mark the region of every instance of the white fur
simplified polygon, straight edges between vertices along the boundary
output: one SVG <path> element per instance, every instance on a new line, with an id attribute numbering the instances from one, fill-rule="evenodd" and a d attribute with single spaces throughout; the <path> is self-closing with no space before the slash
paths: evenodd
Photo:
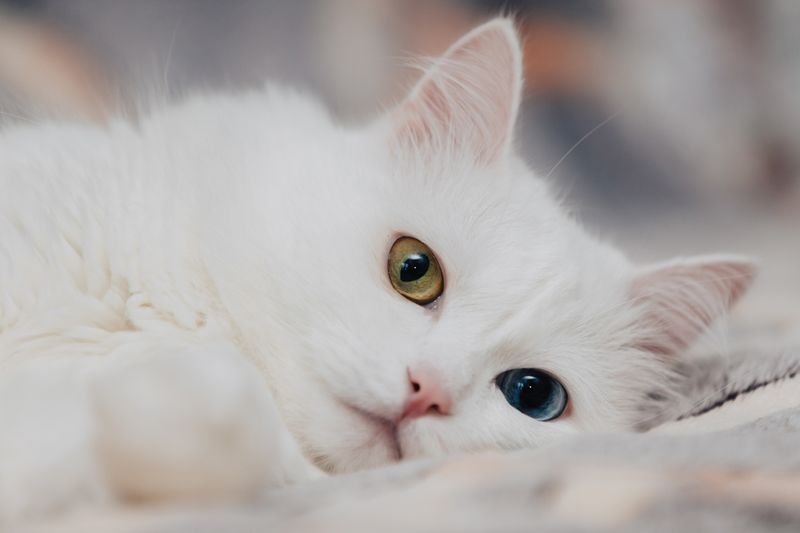
<path id="1" fill-rule="evenodd" d="M 455 401 L 451 416 L 424 416 L 395 428 L 403 458 L 467 450 L 537 446 L 578 431 L 632 429 L 639 397 L 663 384 L 666 364 L 642 348 L 642 329 L 672 325 L 651 320 L 643 327 L 640 319 L 648 303 L 630 291 L 637 272 L 619 252 L 591 238 L 567 216 L 509 148 L 522 83 L 519 46 L 511 24 L 498 19 L 468 34 L 430 71 L 404 104 L 364 129 L 340 129 L 316 103 L 293 91 L 271 87 L 252 93 L 195 97 L 134 124 L 121 119 L 102 128 L 51 124 L 8 128 L 0 140 L 0 521 L 61 509 L 82 501 L 245 498 L 263 488 L 316 476 L 314 465 L 330 472 L 345 472 L 397 460 L 397 449 L 383 420 L 396 420 L 408 393 L 407 368 L 423 360 L 437 368 Z M 447 276 L 445 294 L 428 309 L 412 304 L 393 290 L 386 273 L 387 250 L 398 235 L 413 235 L 433 248 Z M 510 407 L 493 382 L 498 373 L 521 366 L 547 370 L 562 380 L 570 395 L 569 415 L 550 422 L 536 422 Z M 431 113 L 419 99 L 446 86 L 445 108 Z M 669 283 L 691 278 L 693 269 L 686 269 Z M 742 262 L 738 271 L 749 279 L 750 269 Z"/>

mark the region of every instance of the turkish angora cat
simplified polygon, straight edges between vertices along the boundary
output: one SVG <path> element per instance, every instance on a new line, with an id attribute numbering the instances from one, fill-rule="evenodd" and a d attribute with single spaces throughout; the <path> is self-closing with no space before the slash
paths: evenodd
<path id="1" fill-rule="evenodd" d="M 403 103 L 364 129 L 343 130 L 313 101 L 286 89 L 194 98 L 135 124 L 117 120 L 105 128 L 49 124 L 8 128 L 0 139 L 0 512 L 3 522 L 91 501 L 233 498 L 329 472 L 346 472 L 409 458 L 459 451 L 536 447 L 581 431 L 630 430 L 641 423 L 639 404 L 654 391 L 669 395 L 669 358 L 679 354 L 745 291 L 754 273 L 750 262 L 734 257 L 706 257 L 638 269 L 616 250 L 589 237 L 565 213 L 510 148 L 522 85 L 520 46 L 511 22 L 498 18 L 467 34 L 431 67 Z"/>

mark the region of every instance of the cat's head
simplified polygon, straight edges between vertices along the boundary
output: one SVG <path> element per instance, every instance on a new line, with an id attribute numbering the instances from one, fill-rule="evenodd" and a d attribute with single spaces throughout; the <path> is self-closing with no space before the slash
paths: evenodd
<path id="1" fill-rule="evenodd" d="M 682 352 L 745 291 L 753 276 L 753 265 L 739 258 L 713 257 L 677 261 L 644 269 L 634 267 L 618 251 L 591 238 L 563 212 L 544 186 L 513 153 L 513 131 L 522 91 L 522 64 L 519 40 L 510 21 L 498 18 L 467 34 L 429 68 L 404 102 L 370 127 L 354 132 L 318 126 L 309 129 L 303 153 L 271 154 L 293 178 L 271 189 L 270 210 L 280 210 L 282 218 L 269 217 L 271 238 L 260 273 L 269 304 L 243 293 L 256 303 L 241 319 L 263 351 L 267 376 L 288 424 L 309 456 L 331 471 L 348 471 L 399 459 L 463 450 L 541 446 L 572 432 L 633 428 L 643 398 L 666 387 L 669 360 Z M 247 238 L 255 244 L 262 229 L 248 227 Z M 267 314 L 273 317 L 267 326 L 257 320 Z"/>

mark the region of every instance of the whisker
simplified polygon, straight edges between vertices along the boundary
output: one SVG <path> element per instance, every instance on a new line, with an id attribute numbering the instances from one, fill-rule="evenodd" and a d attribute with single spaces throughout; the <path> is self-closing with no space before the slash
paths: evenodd
<path id="1" fill-rule="evenodd" d="M 551 176 L 573 151 L 579 147 L 582 143 L 592 135 L 603 127 L 620 114 L 620 111 L 616 111 L 598 124 L 581 137 L 553 166 L 543 179 L 548 180 Z"/>

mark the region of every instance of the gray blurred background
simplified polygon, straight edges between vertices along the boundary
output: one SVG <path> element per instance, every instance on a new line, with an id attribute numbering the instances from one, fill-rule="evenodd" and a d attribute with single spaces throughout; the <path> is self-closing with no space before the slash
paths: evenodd
<path id="1" fill-rule="evenodd" d="M 158 0 L 0 0 L 0 110 L 8 118 L 38 110 L 75 119 L 99 120 L 124 108 L 134 95 L 165 92 L 175 97 L 195 89 L 248 87 L 269 79 L 302 86 L 320 95 L 344 123 L 359 123 L 398 100 L 419 73 L 405 67 L 413 56 L 439 54 L 464 31 L 500 12 L 515 14 L 525 38 L 527 93 L 519 126 L 518 150 L 560 193 L 594 232 L 627 248 L 639 260 L 661 259 L 672 255 L 725 250 L 759 256 L 764 270 L 755 290 L 739 311 L 740 317 L 781 328 L 800 323 L 800 4 L 797 0 L 539 0 L 515 1 L 467 0 Z"/>

